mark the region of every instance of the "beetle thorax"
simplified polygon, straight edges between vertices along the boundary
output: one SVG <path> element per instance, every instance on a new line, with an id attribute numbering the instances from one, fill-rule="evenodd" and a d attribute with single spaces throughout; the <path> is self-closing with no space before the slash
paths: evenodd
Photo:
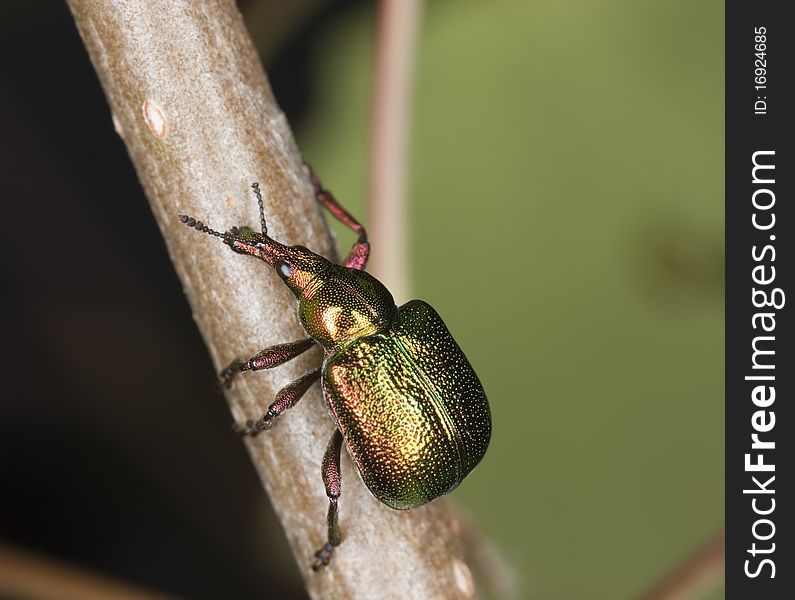
<path id="1" fill-rule="evenodd" d="M 391 294 L 382 284 L 368 273 L 335 265 L 334 267 L 316 278 L 299 299 L 299 317 L 306 332 L 328 350 L 355 339 L 371 335 L 389 329 L 397 313 L 397 309 Z"/>

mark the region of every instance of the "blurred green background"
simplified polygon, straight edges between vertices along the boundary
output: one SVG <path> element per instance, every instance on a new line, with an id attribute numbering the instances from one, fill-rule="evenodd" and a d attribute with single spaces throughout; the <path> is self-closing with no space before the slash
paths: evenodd
<path id="1" fill-rule="evenodd" d="M 636 598 L 723 526 L 723 2 L 435 0 L 427 3 L 420 37 L 411 142 L 409 247 L 413 294 L 434 304 L 476 368 L 490 397 L 494 422 L 492 445 L 484 461 L 454 494 L 508 565 L 507 596 L 532 599 Z M 60 1 L 18 2 L 3 4 L 0 92 L 6 197 L 34 201 L 10 202 L 2 248 L 4 371 L 9 388 L 1 407 L 0 540 L 186 598 L 303 597 L 299 581 L 241 444 L 228 434 L 228 412 L 157 231 L 68 14 Z M 373 5 L 359 1 L 251 2 L 240 2 L 303 153 L 346 208 L 363 216 L 374 21 Z M 46 247 L 30 246 L 26 224 L 47 220 L 69 232 L 55 268 Z M 108 369 L 98 358 L 111 355 L 121 368 Z M 349 232 L 338 230 L 341 247 L 353 241 Z M 724 596 L 720 588 L 707 590 L 704 599 Z M 44 177 L 53 193 L 34 188 Z M 197 443 L 204 462 L 195 465 Z"/>

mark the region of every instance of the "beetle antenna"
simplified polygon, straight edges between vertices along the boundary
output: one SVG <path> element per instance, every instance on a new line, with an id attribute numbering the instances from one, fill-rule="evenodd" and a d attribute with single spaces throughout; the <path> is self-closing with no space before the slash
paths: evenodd
<path id="1" fill-rule="evenodd" d="M 261 229 L 263 238 L 267 237 L 267 228 L 266 221 L 264 215 L 264 211 L 263 200 L 262 196 L 258 182 L 253 182 L 251 187 L 257 197 L 260 217 L 261 225 Z"/>
<path id="2" fill-rule="evenodd" d="M 197 230 L 222 239 L 229 243 L 235 240 L 227 234 L 218 232 L 208 227 L 204 223 L 186 215 L 179 215 L 180 222 L 188 226 Z"/>

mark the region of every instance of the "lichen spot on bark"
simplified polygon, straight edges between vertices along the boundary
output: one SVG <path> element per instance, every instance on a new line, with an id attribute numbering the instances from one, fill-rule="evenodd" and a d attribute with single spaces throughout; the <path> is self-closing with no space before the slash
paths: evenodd
<path id="1" fill-rule="evenodd" d="M 151 133 L 160 139 L 165 139 L 168 134 L 168 121 L 162 108 L 152 99 L 146 99 L 143 104 L 142 109 L 145 122 Z"/>
<path id="2" fill-rule="evenodd" d="M 453 571 L 454 579 L 459 590 L 465 598 L 469 598 L 473 597 L 475 592 L 474 584 L 471 572 L 468 566 L 460 560 L 454 559 L 453 562 Z"/>

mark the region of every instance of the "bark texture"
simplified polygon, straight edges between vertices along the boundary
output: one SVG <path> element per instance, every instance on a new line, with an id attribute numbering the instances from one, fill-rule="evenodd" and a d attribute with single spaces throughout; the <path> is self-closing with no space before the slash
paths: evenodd
<path id="1" fill-rule="evenodd" d="M 127 147 L 215 365 L 220 369 L 236 357 L 248 357 L 266 346 L 306 337 L 295 316 L 295 301 L 273 271 L 254 259 L 237 255 L 219 241 L 183 226 L 176 215 L 186 213 L 221 231 L 238 224 L 258 225 L 256 202 L 248 186 L 258 180 L 263 189 L 270 233 L 281 242 L 304 245 L 327 256 L 334 256 L 333 243 L 317 207 L 286 119 L 275 103 L 264 72 L 234 3 L 229 0 L 67 0 L 110 104 L 114 124 Z M 346 455 L 343 459 L 340 516 L 344 539 L 329 567 L 316 574 L 311 571 L 312 553 L 325 542 L 326 500 L 320 473 L 321 458 L 334 427 L 316 386 L 298 405 L 278 420 L 273 429 L 246 443 L 253 462 L 278 514 L 313 599 L 389 598 L 416 599 L 475 597 L 475 590 L 458 531 L 460 526 L 441 500 L 407 513 L 385 508 L 367 492 Z M 241 376 L 227 396 L 235 421 L 260 417 L 280 387 L 317 366 L 323 357 L 315 350 L 275 370 Z"/>

